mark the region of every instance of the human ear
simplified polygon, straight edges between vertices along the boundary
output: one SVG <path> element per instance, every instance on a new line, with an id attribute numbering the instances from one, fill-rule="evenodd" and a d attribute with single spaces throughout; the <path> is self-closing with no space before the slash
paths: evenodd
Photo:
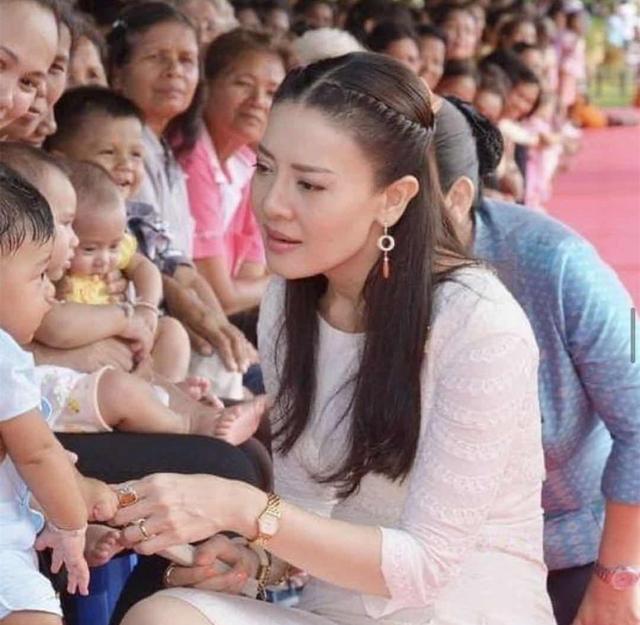
<path id="1" fill-rule="evenodd" d="M 468 176 L 460 176 L 453 184 L 445 196 L 445 204 L 447 212 L 455 224 L 460 225 L 464 224 L 469 220 L 472 207 L 474 202 L 476 191 L 475 186 Z"/>
<path id="2" fill-rule="evenodd" d="M 407 175 L 390 184 L 384 191 L 382 206 L 378 212 L 377 219 L 381 225 L 392 226 L 399 221 L 406 209 L 410 201 L 416 196 L 419 191 L 420 185 L 416 177 L 412 175 Z"/>

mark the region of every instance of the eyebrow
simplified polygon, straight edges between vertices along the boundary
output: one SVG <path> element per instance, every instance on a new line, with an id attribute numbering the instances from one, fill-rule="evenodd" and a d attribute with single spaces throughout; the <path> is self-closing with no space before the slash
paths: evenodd
<path id="1" fill-rule="evenodd" d="M 331 174 L 335 175 L 334 171 L 330 169 L 303 164 L 297 163 L 291 164 L 292 169 L 305 173 L 318 173 Z M 268 158 L 275 161 L 275 156 L 261 144 L 258 147 L 258 151 Z"/>
<path id="2" fill-rule="evenodd" d="M 19 57 L 11 50 L 5 46 L 0 44 L 0 49 L 12 59 L 14 63 L 19 63 Z M 37 77 L 42 78 L 44 77 L 46 72 L 40 71 L 33 71 L 28 73 L 28 75 Z"/>

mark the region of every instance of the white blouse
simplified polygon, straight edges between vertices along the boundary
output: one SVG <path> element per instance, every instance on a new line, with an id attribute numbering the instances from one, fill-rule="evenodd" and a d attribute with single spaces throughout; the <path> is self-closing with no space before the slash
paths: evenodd
<path id="1" fill-rule="evenodd" d="M 341 333 L 320 318 L 317 360 L 317 384 L 310 425 L 287 456 L 275 455 L 275 489 L 285 500 L 320 515 L 354 523 L 381 527 L 382 570 L 390 598 L 365 595 L 312 578 L 303 591 L 298 609 L 266 604 L 240 597 L 191 589 L 171 589 L 163 593 L 192 604 L 213 623 L 232 625 L 555 625 L 546 588 L 546 573 L 542 552 L 543 520 L 540 499 L 544 471 L 537 387 L 538 350 L 529 324 L 522 310 L 497 278 L 486 269 L 472 268 L 455 272 L 453 281 L 438 286 L 430 335 L 422 372 L 422 420 L 417 456 L 409 475 L 401 484 L 378 475 L 367 474 L 356 494 L 339 501 L 332 485 L 319 484 L 312 476 L 332 468 L 343 458 L 348 422 L 340 419 L 348 403 L 350 389 L 342 387 L 359 365 L 364 335 Z M 261 361 L 268 393 L 276 395 L 283 354 L 276 343 L 283 321 L 284 281 L 273 279 L 262 302 L 259 335 Z"/>
<path id="2" fill-rule="evenodd" d="M 542 552 L 542 511 L 540 500 L 544 470 L 537 386 L 538 349 L 526 315 L 498 279 L 487 269 L 473 268 L 456 271 L 453 280 L 438 287 L 433 323 L 422 373 L 422 425 L 415 465 L 402 484 L 377 475 L 366 476 L 357 494 L 338 502 L 334 487 L 316 482 L 312 476 L 335 466 L 343 456 L 348 423 L 340 420 L 349 398 L 349 389 L 339 390 L 357 368 L 364 336 L 338 331 L 320 318 L 316 393 L 310 426 L 287 457 L 275 456 L 276 491 L 287 500 L 309 510 L 338 519 L 382 527 L 382 571 L 392 598 L 367 597 L 314 580 L 304 592 L 300 607 L 317 611 L 328 605 L 378 619 L 393 615 L 393 622 L 424 622 L 428 611 L 443 615 L 463 603 L 465 624 L 502 622 L 490 618 L 506 604 L 505 623 L 550 625 L 554 622 L 546 592 L 546 574 Z M 259 329 L 260 354 L 268 393 L 276 395 L 279 383 L 275 344 L 283 319 L 284 281 L 274 278 L 263 301 Z M 527 585 L 515 594 L 517 606 L 504 596 L 504 581 L 517 585 L 518 577 Z"/>

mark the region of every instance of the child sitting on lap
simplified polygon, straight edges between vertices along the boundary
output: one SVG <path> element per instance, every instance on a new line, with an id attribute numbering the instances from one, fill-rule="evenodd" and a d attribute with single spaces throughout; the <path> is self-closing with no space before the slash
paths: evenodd
<path id="1" fill-rule="evenodd" d="M 212 290 L 196 270 L 191 258 L 175 244 L 166 221 L 167 217 L 158 207 L 134 198 L 147 177 L 156 175 L 145 170 L 144 120 L 142 114 L 133 102 L 121 95 L 104 87 L 87 86 L 68 90 L 55 105 L 56 133 L 48 138 L 45 146 L 50 152 L 63 155 L 74 160 L 94 163 L 103 167 L 122 192 L 126 202 L 130 230 L 138 241 L 139 251 L 152 261 L 162 273 L 167 290 L 168 308 L 187 326 L 197 353 L 192 354 L 191 371 L 198 374 L 201 370 L 200 365 L 207 362 L 206 370 L 218 392 L 224 396 L 239 399 L 243 396 L 241 373 L 245 373 L 250 361 L 245 359 L 240 368 L 230 362 L 228 348 L 239 355 L 249 344 L 240 338 L 238 330 L 230 324 L 224 334 L 231 341 L 227 349 L 225 340 L 206 346 L 200 338 L 202 332 L 209 336 L 211 321 L 218 310 L 222 312 Z M 253 348 L 249 347 L 248 357 L 257 358 Z M 192 224 L 184 222 L 181 227 L 188 229 Z"/>
<path id="2" fill-rule="evenodd" d="M 96 305 L 109 305 L 119 302 L 109 292 L 105 278 L 117 268 L 130 283 L 132 293 L 128 302 L 120 303 L 126 315 L 139 318 L 148 331 L 146 335 L 147 343 L 140 346 L 142 358 L 150 354 L 153 371 L 169 381 L 178 382 L 185 380 L 189 364 L 190 350 L 188 335 L 179 322 L 171 317 L 159 317 L 159 306 L 162 295 L 162 279 L 159 271 L 152 262 L 136 251 L 136 240 L 126 230 L 126 209 L 124 199 L 106 172 L 98 166 L 88 163 L 73 163 L 71 177 L 77 196 L 77 207 L 73 228 L 79 239 L 79 243 L 65 277 L 58 285 L 58 297 L 68 302 Z"/>
<path id="3" fill-rule="evenodd" d="M 97 432 L 115 429 L 134 432 L 187 433 L 214 436 L 235 445 L 246 441 L 256 430 L 267 405 L 264 397 L 223 410 L 219 404 L 212 406 L 201 404 L 172 384 L 162 386 L 169 399 L 169 407 L 160 400 L 154 387 L 142 378 L 111 366 L 99 366 L 85 373 L 68 368 L 49 358 L 48 364 L 36 367 L 37 378 L 51 407 L 50 425 L 57 432 Z M 0 162 L 12 167 L 32 184 L 38 186 L 51 205 L 57 231 L 52 261 L 47 270 L 52 279 L 59 280 L 72 261 L 73 248 L 77 241 L 72 225 L 75 219 L 76 201 L 73 187 L 61 164 L 51 155 L 26 145 L 0 143 Z M 117 305 L 99 306 L 54 303 L 52 310 L 47 313 L 36 334 L 61 344 L 85 344 L 92 332 L 96 341 L 107 332 L 135 339 L 131 321 Z M 43 325 L 51 326 L 43 332 Z"/>
<path id="4" fill-rule="evenodd" d="M 42 529 L 43 521 L 29 506 L 29 490 L 37 497 L 48 520 L 47 533 L 39 538 L 40 545 L 53 547 L 53 566 L 66 565 L 69 592 L 88 593 L 89 571 L 83 556 L 87 518 L 87 511 L 69 458 L 48 427 L 39 409 L 41 404 L 40 391 L 35 381 L 33 358 L 18 345 L 30 342 L 37 327 L 52 304 L 53 288 L 45 274 L 53 249 L 54 221 L 46 201 L 35 188 L 10 169 L 0 165 L 0 283 L 3 289 L 0 304 L 0 619 L 24 612 L 37 613 L 30 622 L 47 624 L 61 623 L 59 602 L 49 581 L 39 573 L 34 547 L 37 532 Z"/>

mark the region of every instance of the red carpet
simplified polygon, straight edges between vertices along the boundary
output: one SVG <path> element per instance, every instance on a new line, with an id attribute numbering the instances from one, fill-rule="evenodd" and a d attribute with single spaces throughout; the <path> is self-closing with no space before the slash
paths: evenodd
<path id="1" fill-rule="evenodd" d="M 632 296 L 637 309 L 640 305 L 640 127 L 617 127 L 585 131 L 580 152 L 572 159 L 569 170 L 558 175 L 554 183 L 554 194 L 549 206 L 550 214 L 566 223 L 593 243 L 601 255 L 616 271 Z"/>

